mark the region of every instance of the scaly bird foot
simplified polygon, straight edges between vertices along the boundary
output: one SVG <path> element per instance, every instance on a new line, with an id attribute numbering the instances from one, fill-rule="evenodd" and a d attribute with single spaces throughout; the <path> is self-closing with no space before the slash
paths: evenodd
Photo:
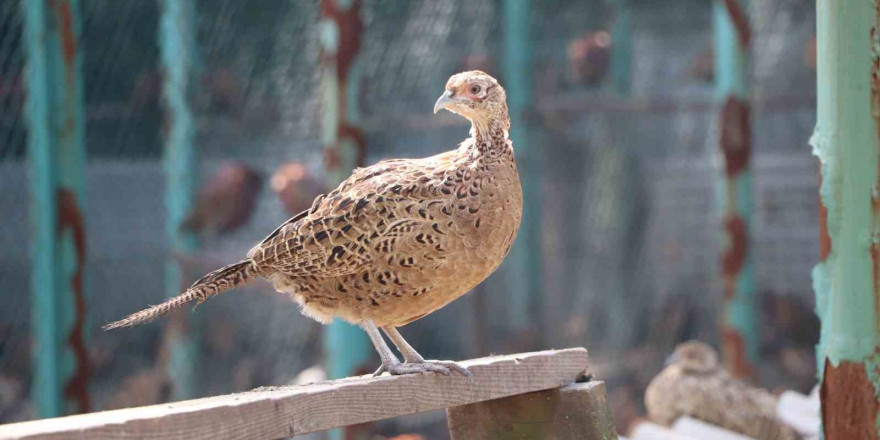
<path id="1" fill-rule="evenodd" d="M 375 377 L 381 375 L 384 371 L 394 375 L 414 374 L 434 372 L 446 375 L 450 375 L 454 371 L 466 377 L 471 377 L 471 373 L 464 367 L 457 363 L 450 361 L 427 361 L 419 363 L 403 363 L 399 362 L 384 364 L 372 375 Z"/>

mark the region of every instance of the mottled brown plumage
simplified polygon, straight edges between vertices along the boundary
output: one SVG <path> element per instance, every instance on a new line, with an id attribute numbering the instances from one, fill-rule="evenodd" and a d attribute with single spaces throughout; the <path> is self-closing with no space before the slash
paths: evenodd
<path id="1" fill-rule="evenodd" d="M 761 440 L 794 440 L 800 438 L 795 430 L 780 420 L 776 414 L 777 397 L 764 390 L 751 387 L 731 377 L 720 365 L 716 352 L 709 346 L 696 340 L 679 345 L 670 359 L 669 365 L 651 381 L 645 393 L 645 404 L 650 420 L 668 427 L 678 418 L 685 415 Z"/>
<path id="2" fill-rule="evenodd" d="M 321 322 L 330 322 L 334 316 L 364 327 L 383 359 L 383 369 L 396 374 L 425 371 L 467 371 L 451 362 L 425 362 L 394 329 L 437 310 L 473 288 L 497 268 L 510 249 L 521 221 L 522 194 L 510 139 L 505 92 L 493 77 L 477 70 L 452 76 L 434 110 L 447 109 L 472 121 L 471 136 L 455 150 L 422 159 L 392 159 L 359 170 L 330 193 L 317 197 L 311 208 L 291 218 L 249 252 L 246 260 L 208 275 L 178 297 L 107 326 L 111 328 L 144 323 L 195 299 L 200 301 L 243 283 L 256 274 L 268 279 L 279 292 L 289 293 L 302 307 L 303 313 Z M 376 328 L 381 327 L 403 353 L 407 363 L 398 363 Z"/>

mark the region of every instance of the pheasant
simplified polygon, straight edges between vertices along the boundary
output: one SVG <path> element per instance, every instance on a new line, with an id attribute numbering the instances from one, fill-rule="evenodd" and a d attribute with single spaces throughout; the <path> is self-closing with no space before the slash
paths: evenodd
<path id="1" fill-rule="evenodd" d="M 800 438 L 800 434 L 776 416 L 777 398 L 765 390 L 751 387 L 733 378 L 719 364 L 717 353 L 710 346 L 698 341 L 691 341 L 679 345 L 668 361 L 668 366 L 650 382 L 645 394 L 645 404 L 650 420 L 668 427 L 679 417 L 687 415 L 759 440 L 795 440 Z"/>
<path id="2" fill-rule="evenodd" d="M 271 179 L 270 183 L 272 189 L 282 203 L 286 212 L 292 216 L 310 207 L 315 197 L 324 190 L 319 177 L 310 172 L 305 164 L 298 162 L 289 162 L 281 165 Z"/>
<path id="3" fill-rule="evenodd" d="M 470 374 L 465 368 L 452 361 L 427 361 L 403 339 L 397 328 L 428 315 L 472 289 L 495 271 L 510 250 L 522 218 L 522 190 L 508 133 L 510 127 L 505 91 L 493 77 L 479 70 L 453 74 L 434 107 L 434 114 L 444 108 L 471 121 L 470 137 L 459 144 L 457 149 L 422 159 L 390 159 L 356 171 L 330 193 L 316 197 L 310 208 L 289 219 L 248 252 L 246 259 L 205 275 L 180 295 L 103 327 L 109 329 L 143 324 L 193 301 L 200 302 L 262 276 L 279 292 L 289 294 L 301 307 L 302 313 L 320 322 L 329 324 L 335 316 L 360 327 L 368 334 L 382 361 L 377 373 L 404 374 L 428 372 Z M 379 332 L 380 328 L 404 356 L 403 363 L 396 357 Z"/>
<path id="4" fill-rule="evenodd" d="M 230 233 L 243 226 L 250 220 L 255 208 L 259 193 L 262 187 L 264 178 L 259 172 L 240 163 L 228 163 L 219 168 L 213 177 L 207 183 L 200 193 L 194 208 L 181 223 L 180 229 L 197 233 L 205 232 L 214 233 L 221 235 Z"/>

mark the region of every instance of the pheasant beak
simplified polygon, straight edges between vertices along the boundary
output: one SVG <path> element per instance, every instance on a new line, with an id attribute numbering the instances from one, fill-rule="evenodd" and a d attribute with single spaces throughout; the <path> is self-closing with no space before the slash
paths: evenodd
<path id="1" fill-rule="evenodd" d="M 454 103 L 452 97 L 452 93 L 450 90 L 446 90 L 440 97 L 436 102 L 433 110 L 435 114 L 442 109 L 448 109 L 448 107 Z"/>

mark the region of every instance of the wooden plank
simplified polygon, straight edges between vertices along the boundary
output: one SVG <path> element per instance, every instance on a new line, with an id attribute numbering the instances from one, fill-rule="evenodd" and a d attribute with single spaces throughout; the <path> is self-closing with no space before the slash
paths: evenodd
<path id="1" fill-rule="evenodd" d="M 472 377 L 432 375 L 384 376 L 376 378 L 363 376 L 310 385 L 259 389 L 249 392 L 173 403 L 7 425 L 0 425 L 0 440 L 22 439 L 93 439 L 126 438 L 151 439 L 276 439 L 386 418 L 462 405 L 567 385 L 589 373 L 587 351 L 582 348 L 567 349 L 491 357 L 462 362 L 472 372 Z"/>
<path id="2" fill-rule="evenodd" d="M 606 401 L 605 384 L 599 381 L 570 384 L 561 388 L 524 394 L 451 408 L 446 411 L 452 440 L 490 440 L 513 439 L 570 440 L 608 440 L 617 439 L 615 425 Z"/>

